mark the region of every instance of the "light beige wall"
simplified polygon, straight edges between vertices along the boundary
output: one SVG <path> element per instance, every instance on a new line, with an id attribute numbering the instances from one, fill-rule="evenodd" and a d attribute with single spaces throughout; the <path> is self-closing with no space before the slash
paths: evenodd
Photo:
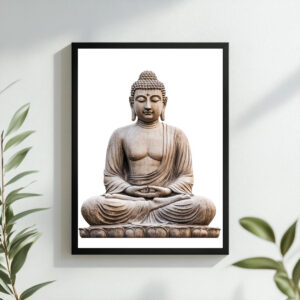
<path id="1" fill-rule="evenodd" d="M 19 78 L 20 82 L 0 97 L 0 128 L 7 124 L 9 116 L 22 104 L 30 100 L 32 107 L 26 127 L 37 129 L 36 135 L 29 140 L 34 146 L 32 153 L 24 163 L 24 167 L 40 169 L 39 182 L 34 185 L 35 191 L 44 193 L 43 198 L 20 203 L 25 208 L 40 205 L 53 208 L 49 211 L 27 217 L 26 224 L 35 223 L 44 234 L 33 249 L 17 283 L 20 289 L 45 280 L 56 279 L 56 283 L 40 291 L 33 299 L 83 300 L 114 299 L 138 300 L 157 299 L 169 300 L 178 299 L 225 300 L 284 299 L 274 286 L 271 271 L 246 271 L 228 267 L 233 261 L 253 255 L 278 255 L 271 245 L 253 237 L 238 226 L 238 219 L 249 214 L 265 218 L 271 223 L 279 234 L 299 215 L 300 185 L 300 140 L 299 136 L 300 120 L 299 116 L 300 106 L 300 38 L 300 2 L 295 0 L 234 1 L 230 0 L 157 0 L 65 1 L 0 1 L 0 88 Z M 124 42 L 230 42 L 230 256 L 70 256 L 71 241 L 70 210 L 71 206 L 70 177 L 71 134 L 70 65 L 70 43 L 75 41 Z M 299 255 L 299 236 L 296 244 L 287 257 L 289 263 L 293 263 Z"/>

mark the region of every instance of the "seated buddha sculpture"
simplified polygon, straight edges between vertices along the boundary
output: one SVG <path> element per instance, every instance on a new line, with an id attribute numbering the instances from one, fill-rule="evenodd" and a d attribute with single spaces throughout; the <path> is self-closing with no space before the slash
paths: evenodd
<path id="1" fill-rule="evenodd" d="M 144 71 L 140 75 L 138 80 L 132 84 L 129 100 L 132 113 L 132 121 L 138 120 L 130 125 L 115 130 L 110 139 L 107 150 L 104 174 L 104 183 L 106 190 L 105 194 L 93 197 L 85 201 L 82 206 L 82 214 L 85 220 L 91 225 L 144 224 L 165 224 L 208 225 L 214 217 L 216 212 L 215 206 L 211 200 L 192 194 L 193 180 L 192 158 L 190 148 L 186 135 L 179 129 L 164 123 L 167 100 L 165 87 L 163 83 L 159 81 L 154 73 L 150 71 Z"/>

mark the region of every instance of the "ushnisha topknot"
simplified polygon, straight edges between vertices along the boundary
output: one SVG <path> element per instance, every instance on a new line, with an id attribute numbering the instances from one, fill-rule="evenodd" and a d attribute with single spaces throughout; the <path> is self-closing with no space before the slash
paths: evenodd
<path id="1" fill-rule="evenodd" d="M 163 97 L 167 96 L 166 95 L 165 87 L 163 83 L 158 80 L 156 75 L 154 72 L 150 71 L 143 71 L 140 75 L 138 80 L 135 82 L 133 84 L 131 88 L 131 96 L 133 97 L 136 89 L 156 89 L 161 90 Z"/>

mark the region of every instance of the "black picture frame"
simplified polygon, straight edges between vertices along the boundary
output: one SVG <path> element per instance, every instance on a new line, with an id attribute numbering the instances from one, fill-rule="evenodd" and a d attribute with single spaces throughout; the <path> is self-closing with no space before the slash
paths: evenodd
<path id="1" fill-rule="evenodd" d="M 224 255 L 229 254 L 229 125 L 229 43 L 220 43 L 72 43 L 72 254 L 102 254 L 119 255 L 121 254 L 128 255 L 203 255 L 201 254 Z M 142 48 L 152 49 L 159 48 L 164 49 L 184 48 L 223 49 L 223 228 L 223 248 L 79 248 L 78 245 L 78 53 L 79 49 L 99 49 L 97 48 L 116 49 L 116 48 L 123 49 L 144 49 Z"/>

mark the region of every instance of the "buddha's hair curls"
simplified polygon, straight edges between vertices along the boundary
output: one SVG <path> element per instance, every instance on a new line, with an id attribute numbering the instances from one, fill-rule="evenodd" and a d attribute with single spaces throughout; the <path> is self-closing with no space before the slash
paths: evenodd
<path id="1" fill-rule="evenodd" d="M 165 99 L 166 94 L 165 87 L 163 83 L 158 80 L 156 75 L 154 72 L 150 71 L 143 71 L 140 75 L 138 80 L 132 84 L 131 91 L 131 96 L 133 97 L 136 90 L 139 89 L 146 89 L 144 90 L 156 89 L 161 90 L 163 96 Z"/>

